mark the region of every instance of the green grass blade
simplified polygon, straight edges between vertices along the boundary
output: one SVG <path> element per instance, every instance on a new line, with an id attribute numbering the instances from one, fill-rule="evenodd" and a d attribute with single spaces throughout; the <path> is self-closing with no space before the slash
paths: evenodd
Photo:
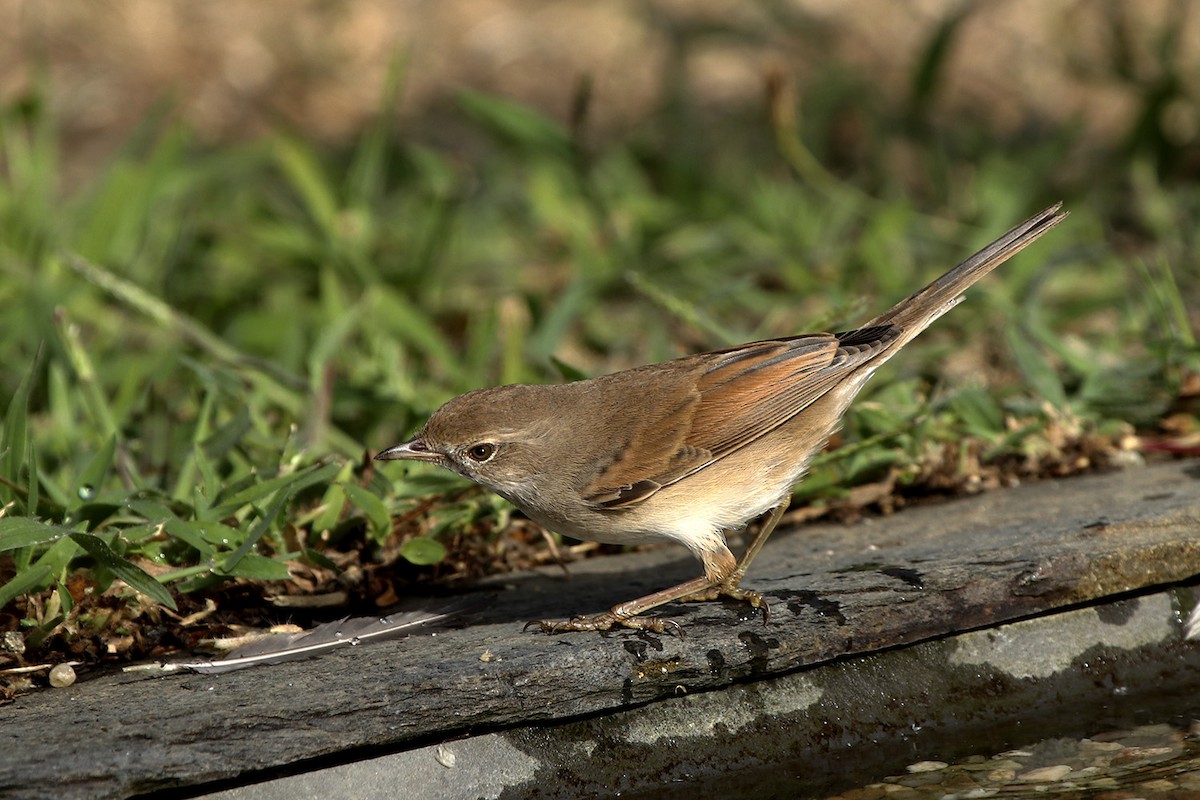
<path id="1" fill-rule="evenodd" d="M 22 378 L 9 403 L 5 419 L 3 440 L 0 444 L 0 452 L 3 452 L 3 476 L 6 480 L 0 483 L 0 506 L 15 500 L 20 500 L 18 488 L 21 484 L 20 473 L 25 461 L 29 445 L 28 419 L 30 394 L 35 383 L 42 359 L 43 348 L 40 346 L 29 369 Z"/>
<path id="2" fill-rule="evenodd" d="M 80 474 L 75 486 L 75 497 L 78 502 L 72 507 L 77 507 L 79 503 L 92 501 L 96 492 L 104 488 L 113 465 L 117 442 L 116 435 L 111 435 L 100 449 L 94 454 Z"/>
<path id="3" fill-rule="evenodd" d="M 486 93 L 464 90 L 457 95 L 458 104 L 470 117 L 498 140 L 538 154 L 542 157 L 569 158 L 572 152 L 572 141 L 566 130 L 556 122 L 526 106 Z"/>
<path id="4" fill-rule="evenodd" d="M 27 513 L 31 516 L 37 516 L 40 503 L 40 493 L 41 479 L 37 455 L 37 447 L 32 437 L 29 442 L 29 452 L 27 464 L 27 476 L 28 480 L 26 506 Z"/>
<path id="5" fill-rule="evenodd" d="M 233 568 L 227 573 L 231 576 L 253 580 L 268 581 L 287 581 L 291 576 L 288 567 L 283 561 L 270 558 L 254 553 L 247 553 L 238 560 Z"/>
<path id="6" fill-rule="evenodd" d="M 1058 409 L 1067 409 L 1068 401 L 1065 389 L 1054 368 L 1025 332 L 1014 327 L 1009 329 L 1007 339 L 1017 365 L 1025 379 L 1040 397 Z"/>
<path id="7" fill-rule="evenodd" d="M 288 489 L 277 494 L 272 504 L 236 551 L 226 558 L 222 566 L 222 571 L 227 574 L 236 574 L 236 570 L 239 563 L 250 551 L 267 531 L 291 499 L 294 489 Z"/>
<path id="8" fill-rule="evenodd" d="M 43 589 L 52 582 L 52 571 L 50 567 L 43 565 L 39 565 L 20 572 L 11 580 L 0 586 L 0 610 L 3 610 L 14 598 Z"/>
<path id="9" fill-rule="evenodd" d="M 352 503 L 365 514 L 368 521 L 374 538 L 379 541 L 391 531 L 391 516 L 385 503 L 376 495 L 356 484 L 350 483 L 343 484 L 346 493 Z"/>
<path id="10" fill-rule="evenodd" d="M 294 491 L 304 488 L 313 483 L 332 477 L 339 469 L 339 464 L 332 463 L 323 465 L 314 465 L 298 473 L 281 475 L 255 484 L 239 491 L 227 498 L 219 498 L 213 510 L 214 515 L 222 516 L 231 514 L 243 506 L 287 487 Z"/>
<path id="11" fill-rule="evenodd" d="M 382 192 L 388 167 L 388 147 L 402 92 L 408 59 L 402 51 L 398 50 L 391 59 L 377 105 L 376 115 L 367 127 L 356 150 L 346 178 L 346 194 L 349 204 L 364 207 L 376 204 Z"/>
<path id="12" fill-rule="evenodd" d="M 71 533 L 69 529 L 51 525 L 26 517 L 2 517 L 0 521 L 0 552 L 30 547 L 55 541 Z"/>
<path id="13" fill-rule="evenodd" d="M 331 243 L 339 238 L 338 224 L 339 204 L 336 194 L 328 177 L 312 151 L 300 142 L 287 136 L 279 135 L 272 140 L 272 150 L 280 169 L 300 198 L 308 214 Z"/>
<path id="14" fill-rule="evenodd" d="M 134 589 L 172 610 L 178 610 L 175 602 L 170 592 L 154 578 L 139 567 L 118 555 L 100 538 L 93 534 L 78 532 L 68 534 L 71 539 L 90 555 L 101 565 Z"/>

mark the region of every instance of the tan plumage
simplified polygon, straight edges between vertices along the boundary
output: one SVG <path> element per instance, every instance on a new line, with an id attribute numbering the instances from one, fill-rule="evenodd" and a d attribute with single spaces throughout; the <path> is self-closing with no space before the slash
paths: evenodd
<path id="1" fill-rule="evenodd" d="M 765 607 L 761 596 L 738 586 L 747 566 L 773 528 L 808 463 L 836 429 L 847 406 L 876 368 L 958 302 L 966 288 L 1067 217 L 1056 204 L 1022 223 L 920 291 L 858 329 L 841 333 L 814 333 L 741 345 L 561 385 L 513 385 L 477 390 L 447 401 L 412 440 L 380 453 L 376 458 L 424 460 L 449 468 L 501 494 L 547 528 L 584 540 L 623 544 L 667 539 L 684 543 L 702 562 L 706 576 L 619 606 L 599 616 L 539 624 L 549 631 L 603 629 L 615 624 L 662 631 L 667 622 L 637 615 L 666 601 L 730 595 Z M 739 565 L 725 543 L 724 533 L 771 511 L 771 515 Z"/>

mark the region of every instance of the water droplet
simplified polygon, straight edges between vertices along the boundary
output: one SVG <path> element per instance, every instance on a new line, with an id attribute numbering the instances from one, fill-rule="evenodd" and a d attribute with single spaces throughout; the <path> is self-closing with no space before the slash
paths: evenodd
<path id="1" fill-rule="evenodd" d="M 86 484 L 79 486 L 78 495 L 81 500 L 88 501 L 95 497 L 95 489 L 91 485 Z"/>

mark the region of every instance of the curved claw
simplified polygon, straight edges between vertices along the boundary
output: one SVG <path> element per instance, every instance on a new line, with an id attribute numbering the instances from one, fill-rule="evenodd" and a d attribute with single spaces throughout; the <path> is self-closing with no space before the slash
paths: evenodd
<path id="1" fill-rule="evenodd" d="M 683 627 L 676 621 L 659 617 L 646 617 L 637 616 L 622 620 L 618 622 L 628 628 L 640 631 L 646 631 L 659 634 L 676 636 L 681 639 L 686 638 Z"/>
<path id="2" fill-rule="evenodd" d="M 653 618 L 659 621 L 660 625 L 657 631 L 659 633 L 675 635 L 680 639 L 686 639 L 683 627 L 678 623 L 673 620 L 657 618 Z M 671 630 L 666 630 L 666 626 L 670 626 Z"/>

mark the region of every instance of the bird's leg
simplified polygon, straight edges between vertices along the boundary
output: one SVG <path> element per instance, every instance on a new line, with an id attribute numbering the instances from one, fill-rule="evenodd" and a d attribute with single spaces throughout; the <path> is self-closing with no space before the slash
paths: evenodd
<path id="1" fill-rule="evenodd" d="M 769 618 L 769 606 L 761 593 L 740 588 L 740 584 L 750 564 L 757 555 L 779 522 L 787 507 L 787 503 L 782 503 L 767 512 L 757 533 L 746 549 L 737 565 L 724 580 L 715 582 L 711 585 L 679 599 L 685 602 L 711 600 L 724 596 L 750 603 L 754 608 L 763 610 L 764 624 Z"/>
<path id="2" fill-rule="evenodd" d="M 758 532 L 746 549 L 732 574 L 727 581 L 730 586 L 736 588 L 746 573 L 751 563 L 765 544 L 767 539 L 776 527 L 787 509 L 789 504 L 786 497 L 782 503 L 768 511 Z"/>
<path id="3" fill-rule="evenodd" d="M 582 616 L 560 621 L 543 620 L 530 622 L 525 627 L 536 626 L 547 633 L 607 630 L 616 625 L 659 633 L 681 633 L 682 629 L 675 621 L 639 615 L 653 608 L 677 600 L 686 602 L 715 599 L 722 596 L 744 601 L 763 612 L 764 624 L 769 618 L 769 606 L 761 593 L 739 587 L 748 567 L 778 523 L 787 507 L 785 502 L 767 512 L 758 532 L 739 561 L 735 561 L 726 547 L 701 554 L 705 575 L 666 589 L 618 605 L 606 612 L 592 616 Z"/>
<path id="4" fill-rule="evenodd" d="M 682 628 L 674 621 L 657 617 L 639 616 L 645 612 L 659 606 L 713 587 L 713 580 L 706 575 L 615 606 L 606 612 L 592 616 L 579 616 L 566 620 L 548 620 L 532 621 L 524 627 L 536 626 L 544 632 L 553 633 L 576 631 L 598 631 L 607 630 L 617 625 L 639 630 L 646 630 L 658 633 L 682 634 Z M 731 567 L 733 562 L 730 555 Z"/>
<path id="5" fill-rule="evenodd" d="M 608 630 L 615 625 L 661 633 L 669 632 L 681 635 L 682 629 L 674 621 L 639 615 L 658 606 L 709 591 L 728 580 L 737 568 L 737 562 L 725 543 L 723 537 L 716 536 L 706 542 L 706 547 L 695 551 L 704 568 L 704 575 L 645 596 L 616 605 L 608 611 L 594 616 L 581 616 L 563 621 L 535 621 L 527 624 L 526 628 L 535 625 L 545 632 Z"/>

